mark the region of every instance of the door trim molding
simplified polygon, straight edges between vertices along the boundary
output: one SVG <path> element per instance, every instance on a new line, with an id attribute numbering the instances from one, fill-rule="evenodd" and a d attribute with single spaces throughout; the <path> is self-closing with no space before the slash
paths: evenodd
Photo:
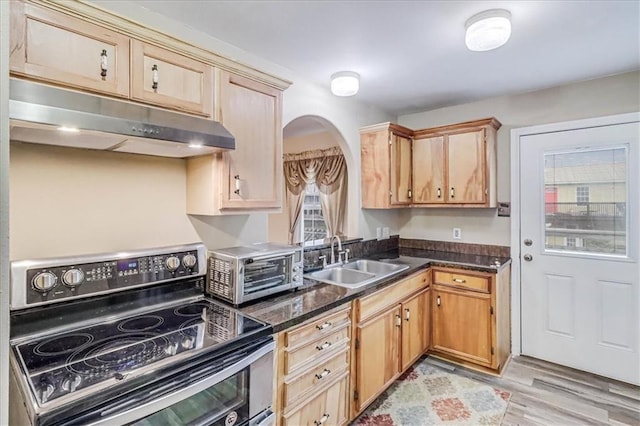
<path id="1" fill-rule="evenodd" d="M 510 192 L 511 208 L 511 227 L 510 231 L 511 237 L 511 256 L 512 260 L 511 279 L 511 322 L 512 326 L 511 335 L 511 353 L 516 356 L 521 354 L 522 335 L 521 330 L 521 295 L 520 226 L 520 183 L 520 138 L 524 136 L 606 126 L 611 125 L 640 122 L 640 111 L 622 114 L 546 124 L 512 129 L 510 140 L 511 188 Z"/>

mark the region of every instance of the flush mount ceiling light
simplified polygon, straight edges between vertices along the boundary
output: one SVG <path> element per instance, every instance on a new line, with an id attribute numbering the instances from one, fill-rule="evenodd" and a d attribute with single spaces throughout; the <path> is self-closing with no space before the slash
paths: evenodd
<path id="1" fill-rule="evenodd" d="M 509 11 L 500 9 L 495 9 L 482 12 L 471 17 L 466 23 L 466 32 L 465 41 L 468 48 L 473 51 L 486 51 L 498 48 L 507 42 L 511 33 L 511 23 L 510 21 L 511 15 Z"/>
<path id="2" fill-rule="evenodd" d="M 331 90 L 334 95 L 339 96 L 353 96 L 358 92 L 359 88 L 359 74 L 355 72 L 347 71 L 343 71 L 335 73 L 331 77 Z"/>

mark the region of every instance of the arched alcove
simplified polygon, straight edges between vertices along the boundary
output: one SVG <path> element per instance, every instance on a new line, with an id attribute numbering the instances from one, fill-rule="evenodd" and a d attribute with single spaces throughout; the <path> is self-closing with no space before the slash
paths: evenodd
<path id="1" fill-rule="evenodd" d="M 352 197 L 348 196 L 352 191 L 353 182 L 358 182 L 352 175 L 355 165 L 353 161 L 353 155 L 347 142 L 335 125 L 325 118 L 314 115 L 304 115 L 290 121 L 283 127 L 283 154 L 299 153 L 306 151 L 339 147 L 344 156 L 347 167 L 347 202 L 343 232 L 347 235 L 354 235 L 357 231 L 354 226 L 353 221 L 349 221 L 349 212 L 358 207 L 352 206 L 350 201 Z M 286 208 L 283 208 L 283 213 L 269 214 L 269 241 L 286 242 L 288 235 L 288 219 Z"/>

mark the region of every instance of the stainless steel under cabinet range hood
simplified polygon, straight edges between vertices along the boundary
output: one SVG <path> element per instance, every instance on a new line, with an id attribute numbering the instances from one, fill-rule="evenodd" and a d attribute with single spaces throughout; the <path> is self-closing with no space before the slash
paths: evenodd
<path id="1" fill-rule="evenodd" d="M 212 152 L 235 149 L 235 139 L 220 123 L 206 119 L 132 103 L 66 90 L 22 80 L 11 79 L 9 110 L 11 140 L 16 141 L 169 157 L 182 158 L 206 154 Z"/>

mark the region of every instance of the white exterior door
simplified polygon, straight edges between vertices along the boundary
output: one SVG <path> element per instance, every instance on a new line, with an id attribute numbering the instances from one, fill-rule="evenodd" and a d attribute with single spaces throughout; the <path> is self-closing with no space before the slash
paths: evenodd
<path id="1" fill-rule="evenodd" d="M 631 383 L 640 384 L 640 270 L 638 259 L 640 182 L 638 172 L 640 164 L 639 122 L 521 135 L 519 139 L 520 165 L 520 275 L 521 285 L 521 350 L 524 354 Z"/>

